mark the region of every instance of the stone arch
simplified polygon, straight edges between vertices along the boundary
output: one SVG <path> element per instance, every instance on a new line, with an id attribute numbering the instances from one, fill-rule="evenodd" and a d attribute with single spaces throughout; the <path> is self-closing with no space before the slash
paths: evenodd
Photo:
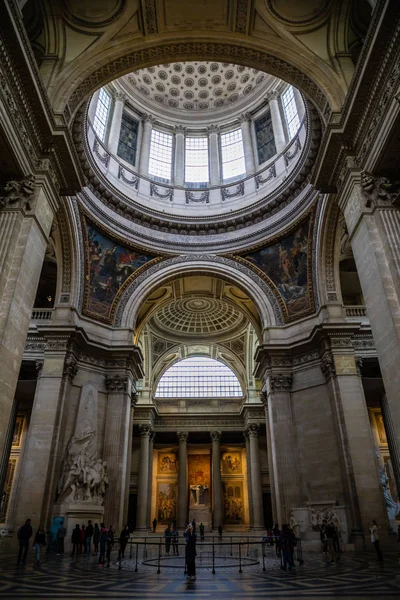
<path id="1" fill-rule="evenodd" d="M 323 304 L 328 303 L 335 303 L 341 301 L 341 297 L 337 254 L 339 250 L 337 241 L 338 235 L 338 226 L 340 211 L 337 201 L 332 201 L 329 195 L 325 197 L 323 207 L 321 211 L 321 223 L 319 228 L 320 238 L 320 243 L 318 244 L 321 269 L 321 299 Z"/>
<path id="2" fill-rule="evenodd" d="M 133 40 L 131 49 L 127 50 L 126 43 L 101 50 L 90 59 L 87 55 L 78 64 L 74 63 L 64 71 L 53 94 L 53 108 L 64 113 L 65 120 L 70 123 L 79 107 L 100 87 L 114 79 L 135 70 L 152 66 L 171 59 L 182 61 L 197 60 L 200 56 L 203 60 L 228 61 L 265 71 L 290 83 L 299 88 L 316 107 L 325 122 L 329 119 L 330 112 L 340 110 L 344 100 L 345 92 L 338 77 L 333 70 L 329 69 L 323 60 L 299 55 L 298 48 L 292 47 L 289 42 L 265 40 L 264 44 L 228 38 L 222 42 L 220 32 L 210 32 L 205 39 L 200 34 L 194 42 L 193 37 L 176 39 L 171 36 L 171 40 L 151 45 L 136 45 L 138 40 Z"/>
<path id="3" fill-rule="evenodd" d="M 202 255 L 187 255 L 174 257 L 166 260 L 151 267 L 134 280 L 127 288 L 121 296 L 115 315 L 114 326 L 125 328 L 134 328 L 136 323 L 140 307 L 144 300 L 161 284 L 183 275 L 187 275 L 194 272 L 198 274 L 204 273 L 221 278 L 245 290 L 252 300 L 257 308 L 261 323 L 262 333 L 266 331 L 266 327 L 284 325 L 284 318 L 281 307 L 275 294 L 268 284 L 249 268 L 226 257 Z"/>

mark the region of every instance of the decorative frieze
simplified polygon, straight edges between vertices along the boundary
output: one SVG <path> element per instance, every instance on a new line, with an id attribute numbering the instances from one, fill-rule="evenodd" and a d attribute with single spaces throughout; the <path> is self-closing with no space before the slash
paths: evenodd
<path id="1" fill-rule="evenodd" d="M 275 374 L 270 375 L 270 383 L 272 391 L 290 391 L 292 386 L 293 378 L 292 374 L 279 373 Z"/>
<path id="2" fill-rule="evenodd" d="M 63 375 L 63 376 L 71 382 L 72 382 L 74 378 L 78 371 L 77 359 L 76 358 L 72 353 L 69 353 L 66 357 L 64 362 Z"/>
<path id="3" fill-rule="evenodd" d="M 391 182 L 387 177 L 377 177 L 368 172 L 364 171 L 361 174 L 361 186 L 365 202 L 366 208 L 374 208 L 378 206 L 389 207 L 400 203 L 400 181 Z"/>
<path id="4" fill-rule="evenodd" d="M 336 374 L 335 366 L 333 358 L 331 355 L 327 355 L 321 358 L 321 369 L 327 381 L 329 379 Z"/>
<path id="5" fill-rule="evenodd" d="M 124 375 L 117 374 L 110 376 L 106 376 L 105 382 L 107 391 L 108 393 L 113 392 L 126 392 L 128 385 L 128 378 Z"/>

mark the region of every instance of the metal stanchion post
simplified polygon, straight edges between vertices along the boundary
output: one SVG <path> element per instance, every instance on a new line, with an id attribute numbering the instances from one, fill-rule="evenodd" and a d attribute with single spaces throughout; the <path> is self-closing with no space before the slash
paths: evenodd
<path id="1" fill-rule="evenodd" d="M 243 542 L 239 541 L 239 573 L 242 573 L 241 560 L 241 543 Z"/>
<path id="2" fill-rule="evenodd" d="M 215 543 L 214 538 L 213 536 L 212 551 L 212 563 L 213 565 L 212 570 L 212 574 L 215 574 Z"/>
<path id="3" fill-rule="evenodd" d="M 161 541 L 159 544 L 158 562 L 158 567 L 157 574 L 160 574 L 160 568 L 161 552 Z"/>
<path id="4" fill-rule="evenodd" d="M 145 537 L 144 542 L 143 560 L 144 559 L 148 558 L 147 557 L 147 548 L 146 543 L 147 541 Z"/>
<path id="5" fill-rule="evenodd" d="M 138 562 L 138 548 L 139 544 L 137 541 L 136 548 L 136 555 L 135 568 L 135 572 L 139 571 L 138 570 L 138 566 L 137 568 Z"/>
<path id="6" fill-rule="evenodd" d="M 232 547 L 232 535 L 230 539 L 231 541 L 231 551 L 230 556 L 234 555 L 233 554 Z"/>
<path id="7" fill-rule="evenodd" d="M 266 544 L 262 543 L 262 549 L 263 565 L 263 569 L 264 573 L 266 571 L 265 562 L 265 545 Z"/>
<path id="8" fill-rule="evenodd" d="M 247 556 L 249 556 L 249 542 L 250 544 L 249 540 L 249 536 L 248 535 L 247 544 Z"/>
<path id="9" fill-rule="evenodd" d="M 133 541 L 131 540 L 129 540 L 130 544 L 130 554 L 129 558 L 132 559 L 132 547 Z"/>
<path id="10" fill-rule="evenodd" d="M 121 570 L 122 566 L 121 567 L 122 560 L 121 543 L 120 539 L 119 541 L 119 545 L 120 544 L 119 548 L 119 552 L 118 559 L 119 563 L 118 570 Z"/>

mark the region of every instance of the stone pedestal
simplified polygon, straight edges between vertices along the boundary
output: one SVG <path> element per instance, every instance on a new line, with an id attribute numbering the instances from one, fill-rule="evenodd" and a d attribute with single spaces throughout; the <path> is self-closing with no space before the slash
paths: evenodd
<path id="1" fill-rule="evenodd" d="M 197 534 L 199 539 L 199 526 L 202 522 L 208 532 L 212 529 L 212 512 L 210 507 L 205 505 L 196 505 L 189 508 L 189 522 L 190 524 L 194 518 L 196 522 Z"/>
<path id="2" fill-rule="evenodd" d="M 88 520 L 92 520 L 93 527 L 95 523 L 101 524 L 104 520 L 104 507 L 93 504 L 79 503 L 67 503 L 54 504 L 53 517 L 62 517 L 64 520 L 64 526 L 67 531 L 65 542 L 67 552 L 71 542 L 71 536 L 76 524 L 82 525 L 83 524 L 87 525 Z"/>

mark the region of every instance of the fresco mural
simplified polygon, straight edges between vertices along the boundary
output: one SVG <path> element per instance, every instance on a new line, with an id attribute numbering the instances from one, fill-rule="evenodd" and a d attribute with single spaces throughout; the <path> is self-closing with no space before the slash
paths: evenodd
<path id="1" fill-rule="evenodd" d="M 235 481 L 230 482 L 224 482 L 223 487 L 224 509 L 224 524 L 240 524 L 244 522 L 244 512 L 243 491 L 243 487 L 242 483 Z"/>
<path id="2" fill-rule="evenodd" d="M 166 453 L 158 452 L 158 474 L 174 474 L 178 473 L 178 462 L 176 453 Z"/>
<path id="3" fill-rule="evenodd" d="M 222 475 L 242 474 L 242 468 L 241 453 L 237 452 L 227 452 L 222 454 Z"/>
<path id="4" fill-rule="evenodd" d="M 154 259 L 155 257 L 123 245 L 107 236 L 89 223 L 85 222 L 87 241 L 86 255 L 88 262 L 88 270 L 86 281 L 85 307 L 88 312 L 106 320 L 110 320 L 112 306 L 118 292 L 130 275 Z"/>
<path id="5" fill-rule="evenodd" d="M 190 486 L 195 486 L 199 485 L 204 486 L 210 486 L 210 454 L 188 454 L 188 477 Z"/>
<path id="6" fill-rule="evenodd" d="M 309 219 L 288 236 L 271 246 L 246 254 L 243 258 L 262 271 L 275 285 L 283 301 L 289 316 L 295 316 L 311 309 L 313 305 L 309 282 L 310 275 L 308 271 L 309 235 L 312 229 Z"/>
<path id="7" fill-rule="evenodd" d="M 177 516 L 176 512 L 177 498 L 177 484 L 173 481 L 168 483 L 157 483 L 157 519 L 159 523 L 171 523 Z"/>

